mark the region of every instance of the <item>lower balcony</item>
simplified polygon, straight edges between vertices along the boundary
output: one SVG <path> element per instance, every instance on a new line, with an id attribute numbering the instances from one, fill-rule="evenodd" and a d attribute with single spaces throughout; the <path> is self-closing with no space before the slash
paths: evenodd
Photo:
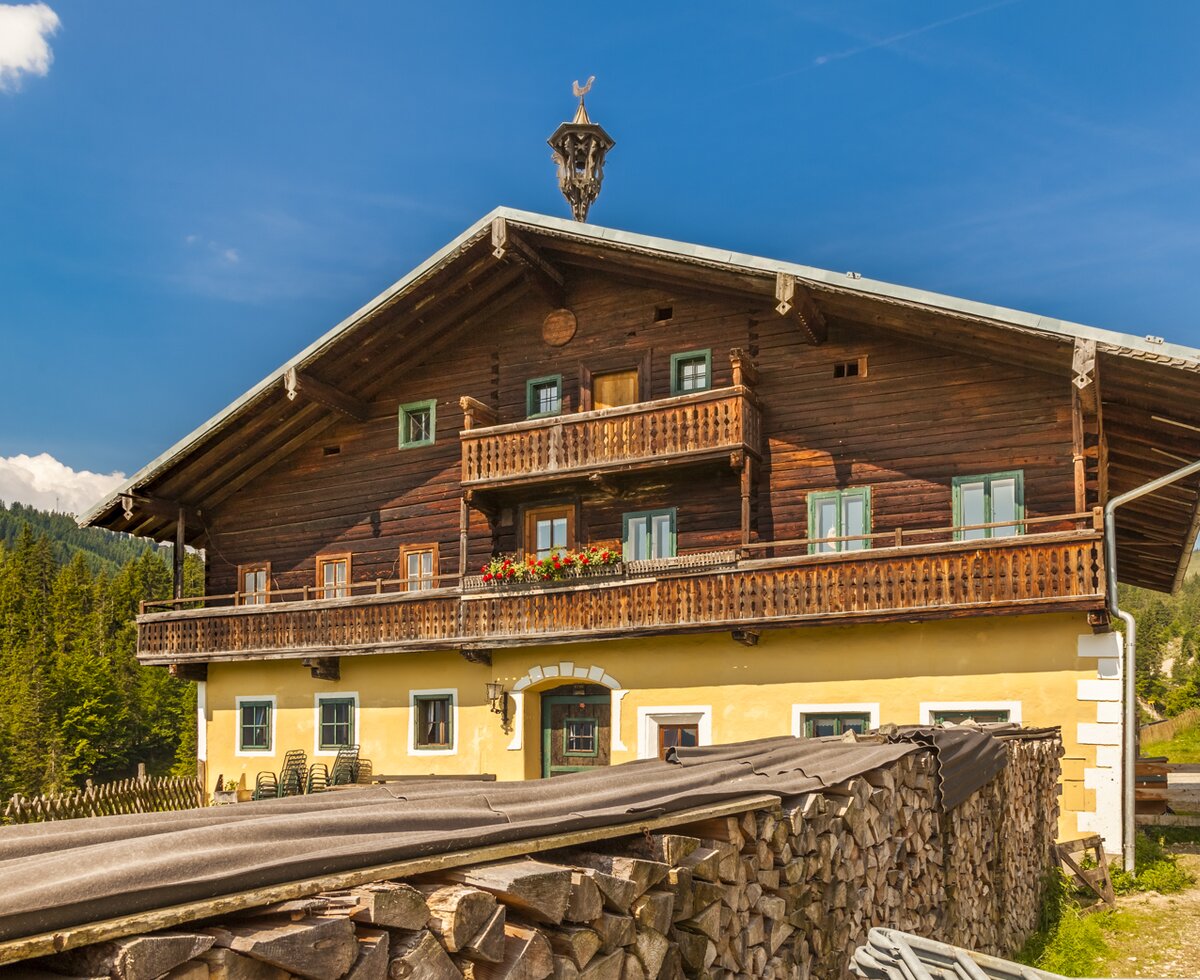
<path id="1" fill-rule="evenodd" d="M 373 582 L 353 587 L 372 591 L 336 599 L 278 601 L 252 606 L 220 605 L 237 601 L 231 596 L 170 601 L 168 611 L 145 611 L 138 619 L 138 659 L 145 664 L 166 664 L 270 658 L 299 658 L 432 650 L 486 650 L 551 643 L 717 630 L 746 631 L 794 626 L 936 619 L 971 615 L 1103 610 L 1104 580 L 1101 533 L 1089 528 L 993 539 L 916 544 L 825 554 L 748 558 L 726 553 L 630 565 L 613 577 L 486 590 L 474 582 L 429 591 L 401 592 L 402 583 Z M 761 544 L 753 554 L 787 547 Z"/>

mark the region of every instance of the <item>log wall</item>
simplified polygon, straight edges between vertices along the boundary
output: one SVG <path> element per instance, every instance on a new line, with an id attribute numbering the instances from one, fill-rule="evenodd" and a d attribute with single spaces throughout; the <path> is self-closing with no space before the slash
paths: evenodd
<path id="1" fill-rule="evenodd" d="M 849 958 L 873 926 L 886 926 L 990 953 L 1011 954 L 1037 926 L 1043 880 L 1052 866 L 1060 740 L 1033 734 L 1008 740 L 1008 766 L 949 814 L 939 809 L 932 755 L 927 749 L 827 790 L 729 816 L 693 821 L 656 834 L 645 833 L 547 852 L 491 864 L 473 864 L 467 854 L 439 873 L 370 884 L 189 926 L 176 923 L 170 932 L 119 939 L 20 964 L 22 971 L 42 965 L 76 975 L 138 980 L 164 974 L 177 979 L 340 980 L 579 978 L 614 980 L 695 977 L 849 977 Z"/>
<path id="2" fill-rule="evenodd" d="M 950 525 L 952 476 L 1023 468 L 1028 515 L 1071 513 L 1074 509 L 1069 382 L 1037 371 L 899 339 L 861 322 L 830 317 L 829 339 L 816 348 L 804 343 L 795 324 L 762 302 L 632 284 L 598 273 L 580 271 L 572 276 L 569 301 L 580 321 L 577 336 L 563 348 L 548 347 L 540 337 L 545 304 L 529 297 L 501 311 L 490 323 L 426 363 L 414 357 L 373 401 L 368 422 L 340 421 L 204 515 L 209 534 L 207 594 L 233 592 L 238 563 L 270 562 L 274 589 L 315 585 L 315 555 L 351 553 L 354 580 L 396 579 L 401 546 L 437 543 L 443 575 L 457 572 L 463 411 L 457 401 L 466 394 L 493 408 L 500 424 L 525 418 L 526 379 L 561 373 L 567 414 L 579 407 L 581 368 L 597 372 L 648 365 L 646 398 L 668 398 L 671 353 L 710 347 L 714 388 L 732 384 L 728 350 L 743 347 L 759 367 L 765 457 L 757 475 L 753 525 L 760 540 L 806 537 L 808 491 L 870 485 L 874 530 Z M 516 551 L 521 505 L 567 501 L 578 505 L 580 541 L 619 540 L 622 512 L 677 506 L 679 551 L 729 548 L 740 541 L 739 478 L 724 464 L 700 472 L 665 469 L 631 477 L 619 498 L 589 486 L 570 490 L 530 487 L 504 505 L 493 529 L 478 511 L 472 515 L 469 569 L 474 571 L 494 550 Z M 398 450 L 398 405 L 430 398 L 437 400 L 437 441 L 433 446 Z M 866 355 L 866 376 L 835 379 L 834 364 Z M 673 309 L 669 322 L 654 322 L 655 308 L 666 303 Z"/>

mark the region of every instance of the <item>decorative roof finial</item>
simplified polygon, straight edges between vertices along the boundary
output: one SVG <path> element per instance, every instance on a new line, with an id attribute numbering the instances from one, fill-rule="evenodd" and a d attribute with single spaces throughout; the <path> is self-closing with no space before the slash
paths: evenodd
<path id="1" fill-rule="evenodd" d="M 548 142 L 554 152 L 552 157 L 557 164 L 560 189 L 571 207 L 575 220 L 582 222 L 586 220 L 590 207 L 599 193 L 603 179 L 603 166 L 607 152 L 616 144 L 600 125 L 592 124 L 586 110 L 584 97 L 591 89 L 596 76 L 590 76 L 582 87 L 577 80 L 573 82 L 572 90 L 579 103 L 573 120 L 558 127 Z"/>

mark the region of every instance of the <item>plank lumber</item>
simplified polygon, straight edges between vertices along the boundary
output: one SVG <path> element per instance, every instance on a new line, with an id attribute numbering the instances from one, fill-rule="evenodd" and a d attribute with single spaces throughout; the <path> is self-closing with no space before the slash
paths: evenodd
<path id="1" fill-rule="evenodd" d="M 340 980 L 358 958 L 358 948 L 354 926 L 347 918 L 321 918 L 313 917 L 294 921 L 264 919 L 260 922 L 242 922 L 205 928 L 204 933 L 215 940 L 215 945 L 239 952 L 310 980 Z"/>
<path id="2" fill-rule="evenodd" d="M 198 956 L 213 946 L 214 940 L 212 936 L 195 933 L 163 932 L 116 940 L 65 952 L 50 958 L 47 962 L 60 972 L 75 976 L 107 976 L 117 980 L 151 980 Z"/>
<path id="3" fill-rule="evenodd" d="M 488 892 L 507 905 L 518 909 L 538 921 L 553 923 L 561 922 L 569 904 L 572 890 L 571 869 L 525 859 L 450 871 L 441 876 L 446 880 L 470 886 Z"/>
<path id="4" fill-rule="evenodd" d="M 389 934 L 384 930 L 358 927 L 355 931 L 359 948 L 358 955 L 345 980 L 386 980 L 388 974 L 389 958 Z"/>

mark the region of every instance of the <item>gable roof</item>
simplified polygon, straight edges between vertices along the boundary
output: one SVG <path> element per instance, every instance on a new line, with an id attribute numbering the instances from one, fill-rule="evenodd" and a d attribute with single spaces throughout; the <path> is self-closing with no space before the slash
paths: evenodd
<path id="1" fill-rule="evenodd" d="M 163 539 L 173 537 L 175 520 L 165 502 L 193 510 L 215 505 L 336 420 L 337 413 L 321 402 L 290 402 L 284 380 L 291 371 L 337 387 L 356 399 L 369 400 L 384 376 L 413 354 L 446 346 L 487 315 L 518 299 L 532 285 L 522 265 L 498 260 L 491 251 L 491 228 L 497 218 L 553 265 L 601 268 L 626 277 L 752 296 L 773 308 L 776 276 L 790 274 L 823 314 L 868 323 L 920 340 L 1034 368 L 1068 381 L 1076 340 L 1094 342 L 1109 452 L 1111 493 L 1124 492 L 1200 456 L 1200 350 L 861 277 L 731 251 L 647 236 L 508 208 L 498 207 L 162 454 L 88 512 L 79 522 Z M 1180 582 L 1200 523 L 1200 494 L 1195 481 L 1166 488 L 1118 512 L 1118 551 L 1122 581 L 1166 590 Z M 132 518 L 125 518 L 122 497 L 140 498 Z M 189 542 L 203 538 L 203 521 L 188 529 Z"/>

